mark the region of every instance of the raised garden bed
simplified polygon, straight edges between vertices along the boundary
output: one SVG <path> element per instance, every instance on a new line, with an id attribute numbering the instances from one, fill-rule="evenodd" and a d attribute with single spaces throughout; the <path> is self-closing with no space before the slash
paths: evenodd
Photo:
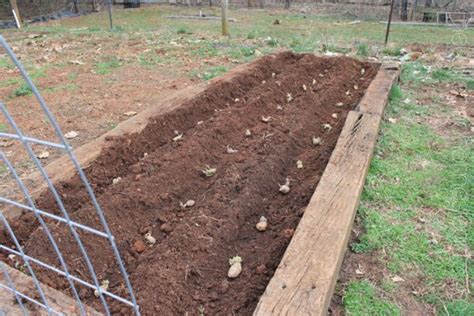
<path id="1" fill-rule="evenodd" d="M 376 77 L 384 84 L 370 87 L 374 95 L 362 97 L 381 66 L 344 57 L 326 58 L 286 52 L 262 58 L 206 85 L 192 87 L 124 123 L 111 133 L 76 151 L 94 188 L 127 267 L 142 313 L 146 315 L 197 314 L 200 309 L 208 314 L 228 314 L 249 315 L 253 313 L 264 315 L 277 311 L 308 311 L 307 307 L 318 303 L 323 311 L 327 306 L 327 296 L 334 284 L 348 232 L 339 232 L 333 251 L 318 254 L 303 244 L 320 247 L 316 240 L 332 229 L 327 224 L 333 221 L 335 230 L 342 224 L 349 230 L 375 142 L 379 124 L 390 86 L 398 75 L 396 68 L 387 74 L 383 68 Z M 48 168 L 73 219 L 88 226 L 99 227 L 99 223 L 82 187 L 63 158 Z M 117 268 L 105 240 L 83 233 L 82 238 L 99 277 L 110 281 L 109 291 L 122 296 L 127 295 Z M 12 219 L 12 225 L 29 255 L 56 266 L 57 260 L 42 230 L 38 229 L 31 212 Z M 86 279 L 90 279 L 78 249 L 67 227 L 51 222 L 50 227 L 71 270 Z M 40 281 L 54 288 L 67 293 L 68 282 L 54 273 L 38 268 Z M 57 213 L 57 206 L 50 194 L 38 186 L 37 208 Z M 235 279 L 227 278 L 229 257 L 242 257 L 243 272 Z M 80 290 L 81 299 L 100 312 L 100 303 L 91 290 Z M 323 298 L 310 303 L 311 293 L 301 298 L 302 279 Z M 338 199 L 340 193 L 348 195 L 347 199 L 329 203 L 322 217 L 318 212 L 327 201 L 319 196 Z M 312 265 L 314 256 L 335 256 L 331 267 L 321 259 L 320 265 Z M 312 275 L 326 270 L 328 274 L 323 277 L 327 284 L 312 284 Z M 118 302 L 109 301 L 114 313 L 128 314 L 128 309 Z M 264 233 L 254 227 L 261 216 L 268 218 L 268 228 Z M 143 247 L 144 236 L 147 232 L 157 239 L 156 244 Z M 290 193 L 282 194 L 278 187 L 289 178 Z M 208 166 L 216 170 L 214 175 L 207 177 L 201 172 Z M 183 208 L 179 205 L 193 199 L 195 206 Z M 0 242 L 9 244 L 5 233 Z M 303 168 L 297 168 L 297 160 L 303 161 Z M 279 264 L 294 234 L 295 238 Z M 321 188 L 320 180 L 329 185 Z M 330 183 L 338 178 L 334 188 Z M 343 218 L 338 222 L 338 212 Z"/>

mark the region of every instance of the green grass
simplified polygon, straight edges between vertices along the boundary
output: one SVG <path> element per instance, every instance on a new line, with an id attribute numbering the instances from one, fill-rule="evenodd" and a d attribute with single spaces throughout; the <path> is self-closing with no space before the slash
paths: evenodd
<path id="1" fill-rule="evenodd" d="M 358 281 L 350 282 L 345 289 L 343 301 L 346 315 L 361 315 L 359 316 L 368 315 L 401 315 L 399 308 L 395 305 L 386 301 L 387 300 L 381 298 L 377 295 L 374 286 L 368 281 L 364 280 L 362 281 Z"/>
<path id="2" fill-rule="evenodd" d="M 266 44 L 271 47 L 273 47 L 273 48 L 278 46 L 278 40 L 274 38 L 270 38 L 266 40 Z"/>
<path id="3" fill-rule="evenodd" d="M 179 27 L 177 30 L 177 34 L 192 34 L 188 29 L 187 27 L 183 26 Z"/>
<path id="4" fill-rule="evenodd" d="M 368 57 L 370 54 L 370 49 L 368 44 L 366 43 L 361 43 L 356 46 L 357 51 L 357 56 L 362 57 Z"/>
<path id="5" fill-rule="evenodd" d="M 0 176 L 1 176 L 7 173 L 7 169 L 8 170 L 6 166 L 2 165 L 0 165 Z"/>
<path id="6" fill-rule="evenodd" d="M 8 127 L 6 126 L 8 125 L 4 124 L 0 123 L 0 132 L 6 132 Z"/>
<path id="7" fill-rule="evenodd" d="M 211 67 L 201 72 L 197 73 L 193 73 L 193 75 L 194 75 L 201 79 L 205 80 L 209 80 L 222 74 L 226 73 L 228 70 L 226 67 L 222 66 L 214 66 L 216 67 Z"/>
<path id="8" fill-rule="evenodd" d="M 9 58 L 5 57 L 0 57 L 0 69 L 11 69 L 13 68 L 13 64 Z"/>
<path id="9" fill-rule="evenodd" d="M 386 55 L 391 56 L 397 57 L 401 55 L 401 48 L 399 47 L 385 47 L 382 51 L 382 53 Z"/>
<path id="10" fill-rule="evenodd" d="M 359 218 L 365 231 L 351 247 L 354 252 L 372 254 L 383 250 L 384 258 L 381 262 L 391 274 L 401 275 L 406 279 L 423 280 L 424 293 L 420 299 L 437 307 L 438 311 L 448 310 L 450 315 L 468 315 L 463 313 L 474 309 L 473 301 L 468 301 L 462 296 L 453 296 L 451 292 L 464 293 L 466 274 L 474 275 L 474 266 L 471 260 L 466 261 L 465 250 L 474 248 L 474 148 L 474 139 L 460 135 L 446 139 L 415 118 L 420 115 L 429 116 L 431 112 L 440 112 L 440 108 L 422 106 L 409 102 L 404 102 L 405 94 L 399 86 L 394 86 L 390 93 L 390 104 L 386 115 L 397 119 L 396 123 L 383 122 L 380 137 L 372 160 L 358 213 Z M 418 83 L 417 87 L 438 82 L 464 82 L 465 78 L 447 69 L 429 69 L 418 63 L 407 63 L 402 71 L 402 83 L 408 83 L 406 94 L 410 96 L 416 93 L 413 83 Z M 366 284 L 359 291 L 363 297 L 359 300 L 371 300 L 374 296 Z M 355 313 L 378 314 L 374 311 L 361 310 L 358 306 Z M 350 284 L 344 297 L 354 292 L 355 285 Z M 386 291 L 387 285 L 385 281 L 378 285 Z M 378 302 L 370 302 L 368 308 L 375 308 Z M 447 283 L 451 289 L 442 289 Z"/>
<path id="11" fill-rule="evenodd" d="M 16 78 L 12 78 L 8 79 L 5 80 L 1 81 L 0 82 L 0 88 L 7 87 L 7 86 L 19 84 L 20 80 Z"/>
<path id="12" fill-rule="evenodd" d="M 14 90 L 11 96 L 12 97 L 17 97 L 33 95 L 31 94 L 33 93 L 30 87 L 25 83 L 22 84 L 22 85 Z"/>
<path id="13" fill-rule="evenodd" d="M 95 64 L 95 70 L 97 74 L 101 75 L 105 75 L 109 74 L 115 69 L 121 66 L 121 63 L 116 56 L 108 56 L 105 61 L 102 61 Z"/>
<path id="14" fill-rule="evenodd" d="M 467 80 L 466 83 L 466 89 L 470 90 L 474 90 L 474 80 Z"/>

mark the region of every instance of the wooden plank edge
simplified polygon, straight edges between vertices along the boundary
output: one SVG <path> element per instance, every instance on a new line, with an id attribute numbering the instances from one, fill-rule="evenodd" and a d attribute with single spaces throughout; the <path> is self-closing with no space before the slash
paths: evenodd
<path id="1" fill-rule="evenodd" d="M 42 284 L 42 289 L 44 292 L 48 303 L 52 309 L 65 315 L 80 315 L 79 308 L 76 301 L 67 295 L 48 286 Z M 24 294 L 41 301 L 38 297 L 36 288 L 31 277 L 3 263 L 11 279 L 13 279 L 15 283 L 15 289 L 23 294 Z M 12 291 L 0 287 L 0 314 L 4 313 L 6 315 L 23 315 L 21 308 L 18 304 Z M 86 314 L 90 316 L 101 316 L 103 314 L 84 304 Z M 29 310 L 29 312 L 35 315 L 48 315 L 47 311 L 39 306 L 34 306 L 35 310 Z M 3 273 L 0 273 L 0 284 L 8 284 Z M 23 303 L 27 309 L 33 305 L 23 298 Z"/>
<path id="2" fill-rule="evenodd" d="M 394 83 L 399 80 L 400 72 L 400 66 L 396 63 L 383 63 L 380 67 L 378 72 L 366 91 L 355 110 L 362 112 L 382 115 L 386 104 L 386 102 L 378 102 L 381 100 L 388 101 L 389 94 Z"/>
<path id="3" fill-rule="evenodd" d="M 385 107 L 388 102 L 390 89 L 399 77 L 400 71 L 398 65 L 383 64 L 367 91 L 356 110 L 350 112 L 329 162 L 291 241 L 274 275 L 270 281 L 253 314 L 255 316 L 278 315 L 326 315 L 334 290 L 354 220 L 377 139 L 380 124 Z"/>

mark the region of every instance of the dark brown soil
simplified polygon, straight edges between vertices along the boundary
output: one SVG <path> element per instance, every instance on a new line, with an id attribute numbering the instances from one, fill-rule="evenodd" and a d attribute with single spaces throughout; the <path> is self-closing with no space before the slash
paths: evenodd
<path id="1" fill-rule="evenodd" d="M 282 256 L 328 161 L 349 111 L 355 107 L 377 71 L 376 66 L 348 58 L 324 58 L 287 52 L 262 58 L 255 67 L 227 82 L 217 82 L 178 109 L 152 120 L 142 133 L 112 139 L 94 164 L 86 170 L 116 240 L 144 315 L 195 315 L 203 307 L 206 314 L 233 315 L 250 315 L 279 263 Z M 128 297 L 107 240 L 82 232 L 82 239 L 101 280 L 109 279 L 111 292 Z M 30 214 L 25 214 L 13 225 L 28 254 L 54 265 L 60 266 L 47 239 Z M 75 179 L 58 186 L 73 220 L 100 229 L 100 225 L 79 181 Z M 67 227 L 53 223 L 49 225 L 72 272 L 90 282 L 90 277 L 80 253 Z M 39 271 L 42 281 L 60 290 L 69 291 L 66 280 L 48 271 Z M 237 255 L 243 258 L 243 272 L 236 280 L 227 279 L 228 259 Z M 50 194 L 45 194 L 36 202 L 39 208 L 57 213 L 57 206 Z M 81 296 L 89 304 L 101 310 L 100 304 L 91 290 L 81 289 Z M 263 214 L 270 221 L 267 232 L 257 232 L 255 225 Z M 148 231 L 158 242 L 142 251 L 140 243 Z M 108 300 L 115 314 L 130 314 L 123 304 Z M 283 184 L 288 176 L 291 181 L 291 192 L 286 195 L 279 193 L 279 183 Z M 201 171 L 207 165 L 218 170 L 214 176 L 205 178 Z M 182 210 L 179 203 L 194 199 L 197 205 Z M 172 142 L 175 130 L 185 134 L 181 142 Z M 313 135 L 323 139 L 319 147 L 312 144 Z M 303 160 L 304 169 L 296 169 L 296 160 Z M 226 153 L 227 145 L 239 151 L 234 154 Z M 262 122 L 262 116 L 272 116 L 268 123 Z M 328 131 L 322 127 L 327 123 L 333 128 Z M 252 135 L 246 138 L 245 129 L 251 130 Z M 118 183 L 112 185 L 112 179 L 121 177 Z M 293 97 L 292 102 L 287 101 L 288 92 Z M 342 101 L 343 107 L 335 106 Z"/>

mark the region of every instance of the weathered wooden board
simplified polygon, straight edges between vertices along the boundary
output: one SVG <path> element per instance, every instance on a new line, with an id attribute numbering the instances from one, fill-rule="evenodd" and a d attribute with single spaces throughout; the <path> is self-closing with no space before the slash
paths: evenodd
<path id="1" fill-rule="evenodd" d="M 372 82 L 356 110 L 350 112 L 329 162 L 278 268 L 267 287 L 254 312 L 254 316 L 281 315 L 326 315 L 338 276 L 363 188 L 377 138 L 384 109 L 388 101 L 390 89 L 399 75 L 398 67 L 382 65 L 381 69 Z"/>
<path id="2" fill-rule="evenodd" d="M 361 112 L 382 115 L 385 107 L 388 101 L 389 94 L 394 82 L 398 80 L 400 73 L 399 64 L 382 64 L 377 74 L 369 86 L 366 92 L 361 100 L 358 105 L 356 110 Z"/>
<path id="3" fill-rule="evenodd" d="M 79 315 L 79 308 L 77 305 L 76 301 L 67 295 L 43 284 L 42 287 L 49 305 L 56 311 L 68 315 Z M 4 264 L 4 266 L 15 283 L 15 289 L 20 292 L 31 297 L 35 297 L 37 293 L 36 288 L 32 280 L 32 278 Z M 22 311 L 15 298 L 14 293 L 4 288 L 0 288 L 0 315 L 12 315 L 23 315 Z M 95 316 L 104 315 L 87 306 L 84 306 L 88 316 Z M 33 315 L 48 315 L 47 311 L 38 306 L 37 306 L 32 314 Z M 8 284 L 7 279 L 6 281 L 1 269 L 0 271 L 0 284 Z M 23 304 L 29 306 L 33 306 L 25 299 L 23 299 Z M 41 300 L 36 297 L 35 299 Z"/>

